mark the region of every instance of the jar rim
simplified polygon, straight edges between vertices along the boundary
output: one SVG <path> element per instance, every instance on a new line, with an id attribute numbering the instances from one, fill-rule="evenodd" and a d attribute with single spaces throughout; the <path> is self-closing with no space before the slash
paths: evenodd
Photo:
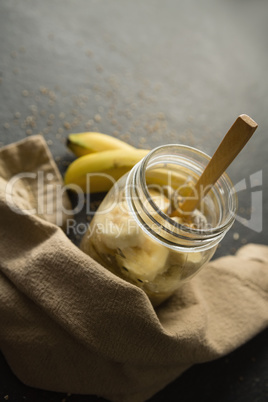
<path id="1" fill-rule="evenodd" d="M 169 223 L 169 228 L 176 228 L 186 235 L 196 236 L 196 239 L 200 240 L 200 236 L 204 237 L 207 239 L 211 238 L 212 239 L 226 232 L 230 228 L 234 221 L 237 208 L 237 196 L 234 190 L 234 186 L 228 174 L 225 171 L 213 186 L 211 190 L 219 192 L 219 182 L 230 191 L 228 199 L 228 216 L 222 224 L 217 225 L 214 227 L 203 229 L 190 227 L 176 222 L 168 215 L 161 211 L 150 195 L 146 181 L 146 169 L 150 161 L 155 155 L 159 154 L 159 150 L 171 149 L 175 150 L 186 151 L 209 162 L 211 158 L 208 154 L 196 148 L 187 145 L 175 144 L 167 144 L 155 148 L 144 157 L 139 164 L 139 171 L 141 188 L 146 198 L 155 212 L 156 212 Z M 174 154 L 177 158 L 179 156 Z"/>

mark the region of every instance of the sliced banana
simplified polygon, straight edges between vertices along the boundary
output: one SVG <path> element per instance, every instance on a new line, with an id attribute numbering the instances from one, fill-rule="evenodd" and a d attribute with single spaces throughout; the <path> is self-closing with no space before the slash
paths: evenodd
<path id="1" fill-rule="evenodd" d="M 111 211 L 104 214 L 98 213 L 95 215 L 95 219 L 94 223 L 96 226 L 96 231 L 100 242 L 102 242 L 107 247 L 111 249 L 123 248 L 132 247 L 136 247 L 140 245 L 142 240 L 142 235 L 139 227 L 134 219 L 129 215 L 126 201 L 118 203 Z"/>
<path id="2" fill-rule="evenodd" d="M 205 215 L 200 211 L 196 209 L 195 209 L 192 214 L 190 220 L 182 218 L 183 217 L 176 217 L 178 216 L 171 217 L 171 219 L 180 224 L 186 226 L 197 229 L 206 229 L 208 224 Z"/>
<path id="3" fill-rule="evenodd" d="M 152 188 L 150 188 L 149 191 L 150 196 L 153 202 L 155 203 L 159 210 L 165 213 L 169 210 L 170 206 L 170 200 L 166 197 L 164 193 Z M 150 209 L 151 208 L 149 202 L 150 201 L 146 201 L 144 206 Z"/>
<path id="4" fill-rule="evenodd" d="M 199 266 L 203 258 L 203 253 L 199 252 L 191 252 L 193 253 L 189 253 L 188 256 L 187 260 L 187 264 L 194 264 L 194 265 L 198 264 L 198 266 Z"/>
<path id="5" fill-rule="evenodd" d="M 173 216 L 175 217 L 171 217 L 172 220 L 179 224 L 183 224 L 183 221 L 181 217 Z"/>
<path id="6" fill-rule="evenodd" d="M 199 229 L 205 229 L 207 226 L 207 220 L 205 216 L 202 212 L 197 209 L 196 208 L 193 212 L 191 220 L 195 227 Z"/>
<path id="7" fill-rule="evenodd" d="M 170 266 L 175 265 L 181 270 L 185 268 L 187 270 L 188 267 L 193 267 L 193 265 L 200 265 L 201 261 L 202 261 L 203 255 L 201 252 L 193 252 L 189 253 L 185 252 L 185 253 L 181 252 L 171 251 L 170 252 L 168 261 Z"/>
<path id="8" fill-rule="evenodd" d="M 131 247 L 120 250 L 120 254 L 116 256 L 117 261 L 120 267 L 126 271 L 131 278 L 141 282 L 153 281 L 156 276 L 161 273 L 165 271 L 166 267 L 166 263 L 168 255 L 168 250 L 149 238 L 144 237 L 142 245 L 139 247 Z"/>
<path id="9" fill-rule="evenodd" d="M 153 282 L 149 283 L 148 283 L 147 287 L 151 292 L 155 292 L 157 294 L 162 293 L 166 294 L 167 293 L 173 293 L 174 289 L 176 289 L 181 278 L 181 270 L 179 265 L 172 265 L 162 275 L 158 275 L 154 280 Z"/>

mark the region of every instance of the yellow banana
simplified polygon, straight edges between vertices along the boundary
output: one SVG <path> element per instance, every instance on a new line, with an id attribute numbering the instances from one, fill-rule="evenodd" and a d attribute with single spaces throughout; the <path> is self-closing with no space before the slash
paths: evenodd
<path id="1" fill-rule="evenodd" d="M 75 155 L 79 157 L 90 153 L 99 152 L 116 149 L 131 150 L 136 149 L 127 143 L 109 135 L 96 132 L 83 132 L 85 133 L 70 134 L 67 139 L 67 146 Z"/>
<path id="2" fill-rule="evenodd" d="M 133 149 L 120 149 L 97 152 L 82 156 L 78 158 L 70 164 L 65 174 L 65 184 L 68 185 L 74 184 L 80 187 L 83 192 L 97 193 L 98 192 L 107 192 L 112 186 L 121 176 L 127 172 L 146 155 L 148 154 L 149 150 L 137 149 Z"/>

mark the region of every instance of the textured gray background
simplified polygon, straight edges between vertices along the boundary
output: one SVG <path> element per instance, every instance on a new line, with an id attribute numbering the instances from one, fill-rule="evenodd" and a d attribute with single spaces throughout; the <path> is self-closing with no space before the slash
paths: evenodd
<path id="1" fill-rule="evenodd" d="M 263 229 L 257 232 L 237 222 L 221 244 L 216 256 L 233 253 L 246 242 L 267 243 L 268 233 L 267 224 L 268 210 L 267 198 L 268 68 L 267 44 L 268 30 L 268 1 L 181 0 L 114 1 L 80 0 L 47 0 L 0 0 L 0 145 L 7 144 L 33 134 L 42 133 L 49 145 L 62 174 L 74 156 L 65 147 L 66 136 L 71 132 L 100 131 L 123 139 L 139 147 L 151 147 L 167 143 L 181 143 L 198 147 L 211 155 L 239 113 L 247 113 L 259 123 L 258 130 L 228 171 L 235 184 L 245 179 L 248 189 L 239 194 L 239 215 L 249 220 L 251 211 L 250 175 L 262 171 L 263 182 L 256 189 L 263 192 L 263 209 L 257 217 L 262 217 Z M 192 368 L 180 378 L 154 397 L 151 401 L 198 401 L 202 396 L 205 401 L 268 401 L 268 332 L 264 332 L 232 354 L 215 362 Z M 8 394 L 11 401 L 74 401 L 100 400 L 94 397 L 70 396 L 34 390 L 21 384 L 13 375 L 2 358 L 0 362 L 0 398 Z"/>

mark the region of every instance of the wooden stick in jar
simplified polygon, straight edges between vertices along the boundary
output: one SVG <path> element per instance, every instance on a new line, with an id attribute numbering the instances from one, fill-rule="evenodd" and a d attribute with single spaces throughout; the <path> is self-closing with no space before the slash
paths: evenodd
<path id="1" fill-rule="evenodd" d="M 170 216 L 179 216 L 188 215 L 197 208 L 202 199 L 216 182 L 239 153 L 254 133 L 258 126 L 256 122 L 246 114 L 243 114 L 238 117 L 225 136 L 211 159 L 197 182 L 194 187 L 191 194 L 187 198 L 181 205 L 179 209 L 174 211 Z"/>

